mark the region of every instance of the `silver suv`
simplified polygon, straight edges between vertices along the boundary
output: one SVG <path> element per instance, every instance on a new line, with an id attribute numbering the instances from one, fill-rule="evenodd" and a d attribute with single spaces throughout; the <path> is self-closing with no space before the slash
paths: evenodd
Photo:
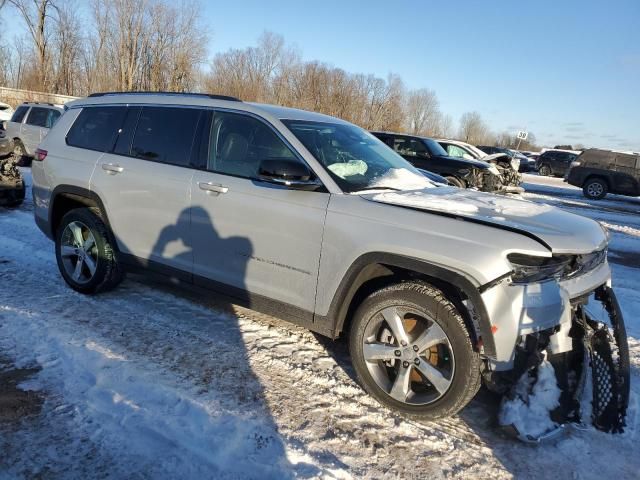
<path id="1" fill-rule="evenodd" d="M 19 162 L 25 158 L 31 159 L 34 155 L 37 147 L 60 117 L 64 111 L 62 106 L 46 103 L 25 102 L 16 109 L 10 120 L 6 122 L 6 136 L 13 141 L 13 155 Z"/>
<path id="2" fill-rule="evenodd" d="M 590 293 L 599 292 L 611 300 L 610 269 L 606 259 L 607 233 L 597 222 L 544 205 L 434 184 L 381 141 L 355 125 L 325 115 L 205 94 L 111 93 L 73 101 L 37 151 L 33 167 L 35 221 L 54 242 L 58 265 L 64 279 L 75 291 L 92 294 L 114 288 L 128 269 L 141 268 L 164 274 L 181 284 L 207 287 L 232 296 L 236 302 L 275 315 L 332 338 L 348 335 L 353 365 L 364 388 L 380 402 L 409 415 L 431 419 L 456 413 L 474 397 L 483 377 L 491 387 L 510 377 L 522 358 L 546 351 L 559 355 L 573 350 L 574 335 L 569 333 Z"/>

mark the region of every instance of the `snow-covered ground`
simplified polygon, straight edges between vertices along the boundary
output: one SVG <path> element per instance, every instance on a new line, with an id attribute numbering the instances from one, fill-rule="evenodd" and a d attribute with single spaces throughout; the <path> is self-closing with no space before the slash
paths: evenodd
<path id="1" fill-rule="evenodd" d="M 640 462 L 637 433 L 640 353 L 640 199 L 616 197 L 592 203 L 560 180 L 526 175 L 526 198 L 559 206 L 606 222 L 613 235 L 610 257 L 615 283 L 631 336 L 632 392 L 629 427 L 624 435 L 614 436 L 591 430 L 574 430 L 552 442 L 535 448 L 507 438 L 497 426 L 498 398 L 484 391 L 457 417 L 434 423 L 410 422 L 378 405 L 356 384 L 344 343 L 329 341 L 278 320 L 234 306 L 212 296 L 205 298 L 128 279 L 115 291 L 95 297 L 81 296 L 65 286 L 58 273 L 51 243 L 34 226 L 30 201 L 14 211 L 0 209 L 0 380 L 20 377 L 17 390 L 35 392 L 24 397 L 33 403 L 27 413 L 10 419 L 0 417 L 0 478 L 429 478 L 547 478 L 551 473 L 560 478 L 637 478 Z"/>

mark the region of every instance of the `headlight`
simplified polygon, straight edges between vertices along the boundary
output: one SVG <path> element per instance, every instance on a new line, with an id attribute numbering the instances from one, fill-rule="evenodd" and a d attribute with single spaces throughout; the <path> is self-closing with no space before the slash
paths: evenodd
<path id="1" fill-rule="evenodd" d="M 500 176 L 500 172 L 496 166 L 497 165 L 491 164 L 489 165 L 488 171 L 495 175 Z"/>
<path id="2" fill-rule="evenodd" d="M 571 265 L 574 261 L 576 257 L 567 255 L 565 256 L 540 257 L 514 253 L 506 256 L 513 268 L 513 272 L 512 279 L 513 283 L 531 283 L 542 282 L 553 279 L 559 279 L 571 270 Z"/>
<path id="3" fill-rule="evenodd" d="M 518 171 L 520 166 L 520 159 L 513 157 L 515 158 L 512 158 L 510 163 L 511 165 L 514 170 Z"/>
<path id="4" fill-rule="evenodd" d="M 581 164 L 581 162 L 579 161 L 572 161 L 570 164 L 570 168 L 573 167 L 580 166 Z"/>

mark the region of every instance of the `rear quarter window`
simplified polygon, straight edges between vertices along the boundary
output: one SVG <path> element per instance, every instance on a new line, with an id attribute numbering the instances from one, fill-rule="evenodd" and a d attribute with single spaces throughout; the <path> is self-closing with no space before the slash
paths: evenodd
<path id="1" fill-rule="evenodd" d="M 14 113 L 10 120 L 11 122 L 20 123 L 22 122 L 29 108 L 30 107 L 24 106 L 20 106 Z"/>
<path id="2" fill-rule="evenodd" d="M 68 145 L 76 147 L 105 152 L 111 151 L 118 135 L 119 130 L 121 126 L 126 113 L 126 107 L 115 107 L 86 107 L 81 111 L 67 135 L 66 140 Z"/>

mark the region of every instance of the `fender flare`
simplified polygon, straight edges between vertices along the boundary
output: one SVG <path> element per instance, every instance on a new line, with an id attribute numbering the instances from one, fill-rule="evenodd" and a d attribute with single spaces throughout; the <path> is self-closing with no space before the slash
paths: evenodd
<path id="1" fill-rule="evenodd" d="M 78 202 L 87 206 L 97 206 L 101 212 L 105 223 L 109 228 L 110 225 L 106 210 L 100 197 L 94 192 L 86 188 L 71 185 L 61 184 L 54 188 L 51 195 L 50 205 L 48 211 L 48 225 L 45 232 L 49 238 L 54 238 L 55 233 L 54 228 L 54 220 L 53 215 L 55 211 L 56 201 L 63 197 L 70 198 Z"/>
<path id="2" fill-rule="evenodd" d="M 465 295 L 472 302 L 478 317 L 479 335 L 482 341 L 485 356 L 494 358 L 496 354 L 495 344 L 491 330 L 491 323 L 478 286 L 461 274 L 416 258 L 382 252 L 370 252 L 358 257 L 350 266 L 341 281 L 333 296 L 328 312 L 323 321 L 333 322 L 332 329 L 336 337 L 344 328 L 351 302 L 359 288 L 367 281 L 378 276 L 372 274 L 377 271 L 368 267 L 382 266 L 382 268 L 394 267 L 436 278 L 455 287 Z M 377 273 L 381 272 L 378 268 Z"/>

